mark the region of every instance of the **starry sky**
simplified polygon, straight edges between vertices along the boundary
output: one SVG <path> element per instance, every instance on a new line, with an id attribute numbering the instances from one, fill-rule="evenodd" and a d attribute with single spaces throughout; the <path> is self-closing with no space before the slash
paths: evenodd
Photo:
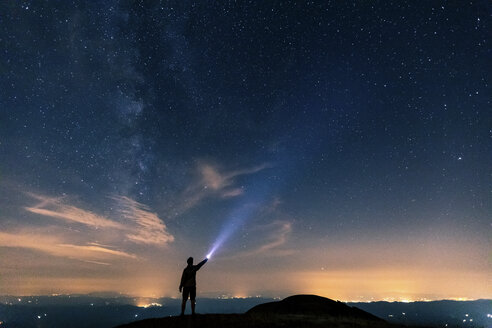
<path id="1" fill-rule="evenodd" d="M 285 296 L 296 293 L 311 293 L 342 300 L 406 300 L 456 298 L 491 298 L 492 129 L 491 4 L 487 1 L 148 1 L 3 1 L 0 5 L 0 271 L 2 294 L 22 295 L 114 291 L 133 295 L 178 297 L 179 277 L 189 255 L 200 261 L 220 239 L 220 246 L 198 276 L 199 296 Z"/>

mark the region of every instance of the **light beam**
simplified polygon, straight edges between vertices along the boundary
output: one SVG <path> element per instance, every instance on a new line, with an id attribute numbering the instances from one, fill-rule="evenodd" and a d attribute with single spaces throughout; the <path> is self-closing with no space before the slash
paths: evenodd
<path id="1" fill-rule="evenodd" d="M 225 242 L 247 221 L 261 204 L 262 203 L 249 203 L 238 208 L 232 213 L 230 217 L 226 222 L 221 231 L 209 250 L 206 256 L 208 260 L 213 256 L 218 249 L 222 247 Z"/>

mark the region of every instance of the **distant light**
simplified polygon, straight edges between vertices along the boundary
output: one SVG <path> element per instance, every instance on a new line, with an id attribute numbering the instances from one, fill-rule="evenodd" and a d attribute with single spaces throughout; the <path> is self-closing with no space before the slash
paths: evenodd
<path id="1" fill-rule="evenodd" d="M 487 314 L 487 318 L 492 318 L 492 314 Z"/>
<path id="2" fill-rule="evenodd" d="M 469 321 L 472 322 L 473 322 L 473 318 L 470 318 Z"/>
<path id="3" fill-rule="evenodd" d="M 140 307 L 146 308 L 153 307 L 160 307 L 164 306 L 162 304 L 153 302 L 154 303 L 147 304 L 143 304 L 137 305 Z"/>
<path id="4" fill-rule="evenodd" d="M 18 301 L 21 302 L 23 300 L 20 298 L 18 298 Z"/>
<path id="5" fill-rule="evenodd" d="M 41 316 L 39 315 L 36 317 L 39 319 L 41 319 Z"/>
<path id="6" fill-rule="evenodd" d="M 463 319 L 463 322 L 466 322 L 466 319 Z"/>
<path id="7" fill-rule="evenodd" d="M 402 315 L 406 315 L 406 313 L 404 312 L 402 312 Z"/>
<path id="8" fill-rule="evenodd" d="M 138 317 L 138 314 L 135 314 L 135 317 Z"/>
<path id="9" fill-rule="evenodd" d="M 470 316 L 468 315 L 470 314 L 465 314 L 466 317 Z"/>

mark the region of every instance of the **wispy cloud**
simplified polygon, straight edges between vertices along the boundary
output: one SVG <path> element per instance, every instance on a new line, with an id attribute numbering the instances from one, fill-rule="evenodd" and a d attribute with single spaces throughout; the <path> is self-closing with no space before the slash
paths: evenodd
<path id="1" fill-rule="evenodd" d="M 255 249 L 251 251 L 244 254 L 249 256 L 252 255 L 257 255 L 280 247 L 285 244 L 292 230 L 292 226 L 291 222 L 278 220 L 266 225 L 257 226 L 254 230 L 261 231 L 269 231 L 269 235 L 266 239 L 266 242 Z"/>
<path id="2" fill-rule="evenodd" d="M 259 239 L 265 241 L 261 244 L 251 248 L 251 249 L 237 253 L 232 256 L 221 257 L 222 260 L 234 260 L 257 256 L 285 256 L 294 254 L 296 251 L 292 249 L 283 247 L 288 241 L 289 236 L 292 231 L 292 223 L 285 220 L 276 220 L 268 224 L 257 225 L 249 230 L 250 234 L 255 235 L 255 240 Z"/>
<path id="3" fill-rule="evenodd" d="M 111 249 L 99 246 L 91 245 L 82 245 L 62 244 L 58 244 L 55 246 L 72 249 L 76 251 L 80 251 L 97 252 L 104 253 L 117 256 L 132 258 L 138 258 L 135 255 L 121 251 Z"/>
<path id="4" fill-rule="evenodd" d="M 227 190 L 223 192 L 221 196 L 224 198 L 234 197 L 242 195 L 244 190 L 241 188 L 235 188 L 233 189 Z"/>
<path id="5" fill-rule="evenodd" d="M 163 221 L 158 217 L 156 213 L 152 212 L 147 206 L 129 198 L 124 196 L 118 196 L 112 198 L 117 201 L 120 206 L 120 213 L 135 226 L 127 226 L 127 230 L 132 231 L 126 234 L 126 236 L 130 241 L 143 244 L 164 245 L 174 241 L 174 236 L 168 232 L 167 228 Z"/>
<path id="6" fill-rule="evenodd" d="M 198 205 L 203 200 L 208 197 L 229 198 L 241 196 L 245 191 L 242 187 L 236 185 L 236 180 L 239 176 L 254 174 L 272 166 L 267 163 L 247 168 L 242 168 L 237 170 L 229 171 L 221 170 L 218 166 L 207 163 L 200 163 L 197 167 L 198 178 L 184 191 L 179 202 L 180 205 L 173 207 L 174 212 L 178 215 Z"/>
<path id="7" fill-rule="evenodd" d="M 34 194 L 28 194 L 40 202 L 34 206 L 24 208 L 29 212 L 61 220 L 76 222 L 92 227 L 123 228 L 123 226 L 119 223 L 111 220 L 107 218 L 86 210 L 64 203 L 62 198 L 55 198 Z"/>
<path id="8" fill-rule="evenodd" d="M 95 264 L 107 266 L 111 265 L 110 263 L 102 262 L 98 261 L 86 260 L 82 260 L 85 262 Z"/>
<path id="9" fill-rule="evenodd" d="M 261 240 L 264 240 L 264 243 L 257 246 L 251 250 L 240 254 L 243 256 L 257 255 L 266 253 L 270 255 L 274 254 L 277 256 L 293 254 L 295 251 L 291 249 L 286 249 L 281 246 L 286 244 L 292 231 L 292 222 L 295 220 L 281 210 L 283 202 L 280 198 L 275 196 L 270 202 L 266 204 L 260 209 L 258 218 L 261 222 L 270 221 L 270 223 L 264 224 L 258 224 L 252 227 L 250 232 L 256 236 L 262 235 Z"/>
<path id="10" fill-rule="evenodd" d="M 131 242 L 142 244 L 164 245 L 174 241 L 173 235 L 168 231 L 166 226 L 156 213 L 152 212 L 149 207 L 125 196 L 115 196 L 109 197 L 117 202 L 119 210 L 113 214 L 125 218 L 125 221 L 119 222 L 70 204 L 63 198 L 57 198 L 49 197 L 37 194 L 28 194 L 39 201 L 33 206 L 24 208 L 29 212 L 64 221 L 77 222 L 86 226 L 97 228 L 101 230 L 119 231 Z M 92 250 L 97 250 L 97 245 L 92 245 Z"/>
<path id="11" fill-rule="evenodd" d="M 213 166 L 209 164 L 201 164 L 198 168 L 201 174 L 202 179 L 200 184 L 205 188 L 209 188 L 213 190 L 218 192 L 225 193 L 229 192 L 228 188 L 232 186 L 236 177 L 243 175 L 253 174 L 258 172 L 264 169 L 271 167 L 269 164 L 264 164 L 256 166 L 249 168 L 245 168 L 233 171 L 227 172 L 221 172 L 218 168 Z M 236 190 L 238 188 L 233 188 Z"/>
<path id="12" fill-rule="evenodd" d="M 108 264 L 99 260 L 106 260 L 117 257 L 137 259 L 136 255 L 123 251 L 91 244 L 81 245 L 67 244 L 63 238 L 59 236 L 51 235 L 45 233 L 41 231 L 21 231 L 13 233 L 5 232 L 0 232 L 0 247 L 23 248 L 30 249 L 56 256 L 80 260 L 88 262 L 100 262 L 99 264 Z"/>

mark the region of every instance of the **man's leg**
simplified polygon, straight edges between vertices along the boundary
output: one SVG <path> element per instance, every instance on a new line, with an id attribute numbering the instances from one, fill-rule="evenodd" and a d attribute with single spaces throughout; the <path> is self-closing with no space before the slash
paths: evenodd
<path id="1" fill-rule="evenodd" d="M 196 296 L 196 287 L 192 287 L 191 289 L 190 287 L 190 299 L 191 303 L 192 315 L 195 315 Z"/>
<path id="2" fill-rule="evenodd" d="M 195 315 L 195 308 L 196 302 L 195 300 L 191 300 L 191 303 L 192 315 Z"/>
<path id="3" fill-rule="evenodd" d="M 189 288 L 185 287 L 184 286 L 182 293 L 182 297 L 181 312 L 181 316 L 183 316 L 185 311 L 186 303 L 187 300 L 189 296 L 190 292 Z"/>

